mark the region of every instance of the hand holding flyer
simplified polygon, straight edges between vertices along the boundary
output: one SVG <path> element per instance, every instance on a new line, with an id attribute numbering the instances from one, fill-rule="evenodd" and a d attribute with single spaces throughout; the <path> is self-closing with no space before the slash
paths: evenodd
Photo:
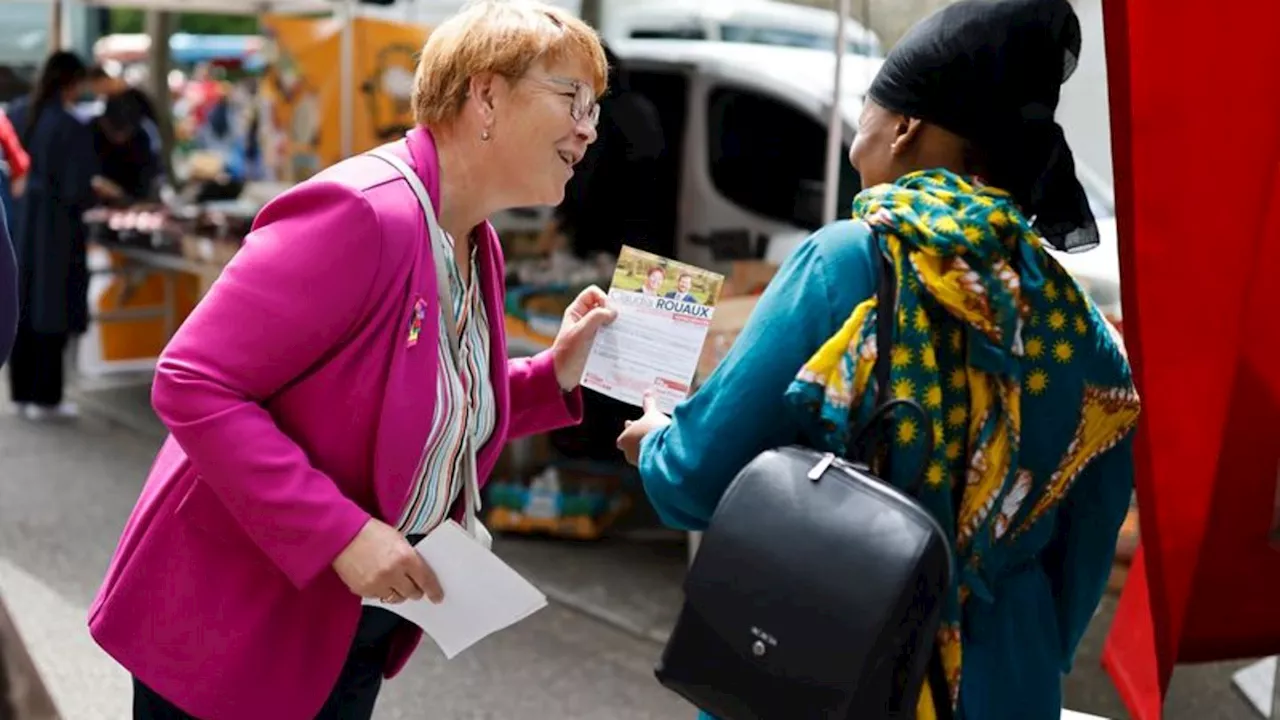
<path id="1" fill-rule="evenodd" d="M 660 409 L 667 414 L 687 396 L 723 282 L 723 276 L 629 247 L 623 246 L 609 292 L 610 304 L 618 313 L 616 321 L 599 331 L 587 361 L 582 386 L 641 408 L 645 391 L 652 391 Z"/>

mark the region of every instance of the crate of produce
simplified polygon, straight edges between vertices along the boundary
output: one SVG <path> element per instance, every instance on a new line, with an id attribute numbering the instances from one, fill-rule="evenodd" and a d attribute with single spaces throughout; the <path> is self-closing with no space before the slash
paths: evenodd
<path id="1" fill-rule="evenodd" d="M 597 540 L 630 509 L 632 502 L 625 480 L 616 468 L 599 464 L 566 462 L 551 465 L 530 479 L 496 478 L 486 486 L 485 523 L 492 531 L 521 534 L 536 534 L 580 540 Z"/>

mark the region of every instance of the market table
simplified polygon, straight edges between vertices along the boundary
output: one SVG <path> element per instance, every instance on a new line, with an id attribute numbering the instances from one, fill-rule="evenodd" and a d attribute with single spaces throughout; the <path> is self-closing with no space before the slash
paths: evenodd
<path id="1" fill-rule="evenodd" d="M 220 266 L 165 252 L 155 251 L 133 246 L 98 243 L 97 245 L 123 261 L 103 270 L 96 270 L 94 274 L 107 274 L 144 280 L 152 276 L 160 276 L 164 292 L 161 301 L 154 305 L 144 305 L 106 310 L 94 310 L 93 319 L 100 323 L 123 322 L 162 318 L 165 341 L 175 333 L 180 321 L 177 315 L 177 282 L 180 275 L 191 275 L 196 277 L 200 288 L 198 295 L 202 295 L 217 277 L 221 270 Z M 130 290 L 127 284 L 121 291 L 126 293 Z"/>

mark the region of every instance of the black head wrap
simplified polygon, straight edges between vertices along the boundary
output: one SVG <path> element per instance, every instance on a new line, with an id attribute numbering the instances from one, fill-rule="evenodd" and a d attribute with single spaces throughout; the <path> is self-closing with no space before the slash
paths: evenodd
<path id="1" fill-rule="evenodd" d="M 1076 176 L 1073 159 L 1061 128 L 1054 119 L 1062 85 L 1076 68 L 1081 48 L 1080 24 L 1068 0 L 963 0 L 940 10 L 914 26 L 889 54 L 868 92 L 872 100 L 889 110 L 929 122 L 956 133 L 974 145 L 987 169 L 986 181 L 1011 193 L 1045 239 L 1061 250 L 1083 250 L 1098 245 L 1098 233 L 1085 193 Z"/>

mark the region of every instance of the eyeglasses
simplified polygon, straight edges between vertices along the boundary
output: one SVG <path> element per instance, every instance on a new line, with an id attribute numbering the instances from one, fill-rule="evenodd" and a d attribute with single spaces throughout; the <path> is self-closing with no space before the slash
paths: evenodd
<path id="1" fill-rule="evenodd" d="M 531 80 L 566 90 L 557 94 L 571 99 L 570 112 L 571 117 L 577 122 L 581 122 L 585 119 L 592 127 L 597 126 L 600 113 L 600 107 L 594 92 L 590 86 L 577 80 L 555 77 L 527 78 Z"/>

